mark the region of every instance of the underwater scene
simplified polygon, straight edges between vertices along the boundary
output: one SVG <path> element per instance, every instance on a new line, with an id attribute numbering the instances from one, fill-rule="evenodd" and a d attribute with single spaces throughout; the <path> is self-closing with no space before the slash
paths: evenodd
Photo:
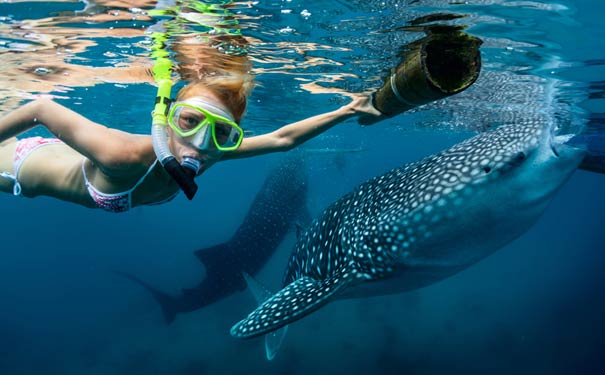
<path id="1" fill-rule="evenodd" d="M 134 134 L 151 135 L 161 78 L 170 81 L 172 97 L 190 81 L 237 72 L 255 80 L 240 125 L 245 138 L 275 132 L 287 125 L 344 107 L 364 94 L 383 115 L 351 117 L 289 151 L 219 162 L 194 180 L 199 188 L 191 200 L 185 191 L 163 205 L 141 205 L 117 214 L 46 196 L 18 197 L 18 172 L 2 170 L 2 144 L 11 134 L 0 120 L 0 182 L 12 186 L 0 195 L 2 218 L 0 269 L 0 374 L 399 374 L 600 374 L 604 372 L 605 208 L 605 4 L 595 0 L 522 1 L 502 0 L 263 1 L 77 0 L 0 1 L 0 118 L 35 99 L 50 99 L 106 127 Z M 18 138 L 64 136 L 39 126 L 18 134 Z M 219 145 L 218 125 L 212 124 L 212 143 Z M 58 171 L 41 168 L 40 178 Z"/>

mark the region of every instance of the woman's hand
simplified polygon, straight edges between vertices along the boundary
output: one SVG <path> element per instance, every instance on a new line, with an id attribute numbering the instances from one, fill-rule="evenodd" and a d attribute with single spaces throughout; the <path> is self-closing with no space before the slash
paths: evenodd
<path id="1" fill-rule="evenodd" d="M 381 114 L 372 104 L 371 96 L 364 94 L 356 94 L 353 99 L 348 105 L 350 107 L 358 114 L 366 114 L 376 116 L 380 116 Z"/>
<path id="2" fill-rule="evenodd" d="M 349 107 L 358 117 L 359 115 L 358 122 L 362 125 L 369 125 L 381 120 L 386 117 L 373 106 L 371 96 L 366 94 L 356 94 L 353 98 L 353 100 L 345 107 Z"/>

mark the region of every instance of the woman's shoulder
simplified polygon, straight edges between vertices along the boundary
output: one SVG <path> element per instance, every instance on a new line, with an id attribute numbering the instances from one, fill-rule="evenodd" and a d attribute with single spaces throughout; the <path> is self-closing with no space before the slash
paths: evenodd
<path id="1" fill-rule="evenodd" d="M 139 170 L 146 170 L 149 166 L 155 162 L 156 158 L 150 135 L 130 134 L 125 132 L 124 137 L 124 141 L 121 146 L 113 150 L 108 150 L 107 157 L 99 167 L 103 172 L 109 176 L 122 176 L 126 174 L 136 173 Z"/>

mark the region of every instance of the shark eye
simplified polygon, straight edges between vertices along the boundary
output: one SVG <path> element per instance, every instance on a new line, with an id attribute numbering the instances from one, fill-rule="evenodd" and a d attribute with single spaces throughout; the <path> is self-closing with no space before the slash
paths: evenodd
<path id="1" fill-rule="evenodd" d="M 486 174 L 490 173 L 491 171 L 491 167 L 487 166 L 484 166 L 483 169 Z"/>

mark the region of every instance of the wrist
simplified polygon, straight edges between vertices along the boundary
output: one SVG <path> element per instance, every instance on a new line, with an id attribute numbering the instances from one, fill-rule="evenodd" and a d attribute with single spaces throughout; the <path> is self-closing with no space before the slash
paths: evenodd
<path id="1" fill-rule="evenodd" d="M 338 112 L 339 116 L 346 117 L 351 117 L 355 116 L 359 114 L 358 112 L 352 104 L 353 103 L 349 103 L 349 104 L 343 106 L 339 108 L 339 109 L 335 111 Z"/>

